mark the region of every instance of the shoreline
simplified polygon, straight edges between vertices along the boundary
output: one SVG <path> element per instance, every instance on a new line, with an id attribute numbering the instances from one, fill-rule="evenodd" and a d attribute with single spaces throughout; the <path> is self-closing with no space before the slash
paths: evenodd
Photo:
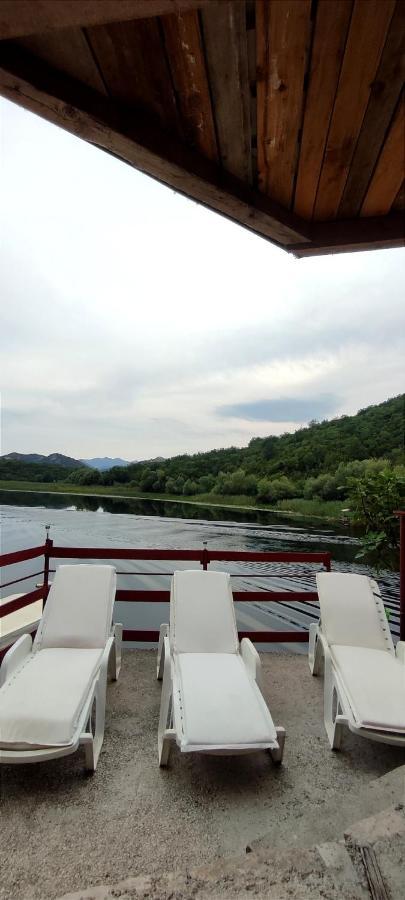
<path id="1" fill-rule="evenodd" d="M 232 504 L 204 501 L 163 497 L 161 495 L 149 494 L 107 493 L 86 491 L 50 489 L 48 487 L 43 489 L 23 488 L 7 488 L 0 484 L 0 492 L 12 493 L 57 494 L 64 496 L 91 497 L 97 497 L 104 499 L 145 500 L 143 501 L 188 505 L 206 508 L 216 508 L 221 509 L 271 513 L 280 516 L 313 519 L 330 522 L 342 525 L 342 520 L 337 517 L 300 512 L 296 510 L 282 510 L 274 507 Z"/>

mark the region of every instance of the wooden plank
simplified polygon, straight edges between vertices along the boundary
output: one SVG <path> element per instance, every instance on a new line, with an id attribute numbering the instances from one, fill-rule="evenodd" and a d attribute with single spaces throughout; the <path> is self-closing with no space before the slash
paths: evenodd
<path id="1" fill-rule="evenodd" d="M 251 182 L 251 141 L 250 118 L 250 95 L 248 67 L 246 19 L 246 5 L 244 1 L 225 3 L 202 10 L 201 17 L 204 43 L 206 54 L 208 76 L 213 104 L 220 160 L 225 169 L 244 181 Z"/>
<path id="2" fill-rule="evenodd" d="M 322 221 L 336 218 L 359 134 L 378 66 L 395 5 L 395 0 L 355 0 L 354 8 L 336 97 L 326 147 L 314 211 L 314 218 Z"/>
<path id="3" fill-rule="evenodd" d="M 210 160 L 217 160 L 218 156 L 213 116 L 204 56 L 197 13 L 192 12 L 181 15 L 163 17 L 162 25 L 167 55 L 181 118 L 184 136 L 189 145 L 197 149 Z"/>
<path id="4" fill-rule="evenodd" d="M 404 180 L 400 189 L 396 197 L 392 206 L 392 210 L 396 210 L 401 211 L 405 209 L 405 180 Z"/>
<path id="5" fill-rule="evenodd" d="M 387 890 L 378 861 L 374 848 L 369 844 L 360 846 L 361 854 L 362 859 L 368 883 L 372 900 L 390 900 L 390 894 Z"/>
<path id="6" fill-rule="evenodd" d="M 164 15 L 202 7 L 213 0 L 34 0 L 1 0 L 0 9 L 0 40 L 47 32 L 68 27 L 85 26 Z"/>
<path id="7" fill-rule="evenodd" d="M 31 36 L 19 39 L 18 44 L 38 58 L 60 71 L 78 79 L 86 85 L 104 94 L 106 93 L 105 86 L 83 30 L 79 28 L 69 28 L 62 31 L 56 31 L 49 34 Z"/>
<path id="8" fill-rule="evenodd" d="M 347 35 L 353 8 L 353 0 L 337 0 L 333 3 L 328 0 L 320 0 L 317 8 L 311 56 L 308 89 L 303 126 L 294 203 L 294 210 L 300 215 L 308 219 L 312 218 L 316 195 L 330 121 L 345 48 Z"/>
<path id="9" fill-rule="evenodd" d="M 405 75 L 405 0 L 399 0 L 396 6 L 376 76 L 371 86 L 371 94 L 356 148 L 350 168 L 346 185 L 339 209 L 339 216 L 343 218 L 351 218 L 359 213 L 369 182 L 380 152 L 400 95 Z"/>
<path id="10" fill-rule="evenodd" d="M 178 129 L 178 116 L 175 98 L 158 21 L 155 18 L 95 27 L 86 30 L 87 37 L 102 74 L 109 96 L 127 105 L 148 111 L 163 125 L 176 133 Z"/>
<path id="11" fill-rule="evenodd" d="M 298 153 L 298 141 L 303 112 L 304 84 L 311 28 L 311 0 L 288 0 L 268 4 L 258 0 L 257 13 L 258 121 L 258 172 L 260 189 L 278 202 L 289 208 L 292 200 Z"/>
<path id="12" fill-rule="evenodd" d="M 392 124 L 385 142 L 361 209 L 361 216 L 369 216 L 384 215 L 388 213 L 401 187 L 404 175 L 405 161 L 405 105 L 403 96 L 398 105 Z"/>
<path id="13" fill-rule="evenodd" d="M 283 246 L 308 240 L 308 225 L 294 215 L 227 173 L 209 160 L 194 152 L 169 134 L 158 128 L 142 113 L 133 113 L 114 104 L 110 100 L 25 54 L 18 47 L 5 43 L 0 46 L 0 94 L 76 135 L 113 154 L 152 177 L 270 240 Z"/>
<path id="14" fill-rule="evenodd" d="M 333 253 L 350 252 L 375 249 L 385 249 L 391 247 L 399 247 L 405 245 L 405 222 L 403 214 L 399 212 L 393 212 L 386 216 L 352 219 L 321 223 L 312 223 L 310 240 L 308 244 L 293 245 L 287 248 L 299 258 Z"/>

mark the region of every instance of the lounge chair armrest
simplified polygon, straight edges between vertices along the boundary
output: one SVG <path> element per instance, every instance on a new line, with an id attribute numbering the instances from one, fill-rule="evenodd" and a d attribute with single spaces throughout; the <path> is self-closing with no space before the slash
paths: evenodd
<path id="1" fill-rule="evenodd" d="M 396 656 L 404 665 L 405 663 L 405 641 L 398 641 L 396 645 Z"/>
<path id="2" fill-rule="evenodd" d="M 157 667 L 157 680 L 162 680 L 163 678 L 164 667 L 165 657 L 166 637 L 168 640 L 169 632 L 169 624 L 162 624 L 160 627 L 159 642 L 158 646 Z"/>
<path id="3" fill-rule="evenodd" d="M 32 648 L 32 638 L 31 634 L 24 634 L 12 645 L 3 658 L 0 670 L 0 688 L 8 679 L 22 664 L 26 658 L 30 655 Z"/>
<path id="4" fill-rule="evenodd" d="M 250 639 L 244 637 L 241 642 L 241 653 L 243 661 L 251 676 L 256 682 L 260 689 L 262 686 L 262 679 L 261 662 L 260 657 L 256 649 Z"/>

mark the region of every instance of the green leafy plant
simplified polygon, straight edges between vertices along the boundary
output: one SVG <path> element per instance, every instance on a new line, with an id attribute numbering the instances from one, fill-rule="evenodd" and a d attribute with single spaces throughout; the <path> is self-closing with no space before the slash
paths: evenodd
<path id="1" fill-rule="evenodd" d="M 398 568 L 399 542 L 399 520 L 393 513 L 403 505 L 405 497 L 405 481 L 404 476 L 391 468 L 379 471 L 367 471 L 362 477 L 351 482 L 349 501 L 351 505 L 353 522 L 364 527 L 366 533 L 361 539 L 362 546 L 356 557 L 372 564 L 377 570 L 384 566 L 393 569 Z"/>

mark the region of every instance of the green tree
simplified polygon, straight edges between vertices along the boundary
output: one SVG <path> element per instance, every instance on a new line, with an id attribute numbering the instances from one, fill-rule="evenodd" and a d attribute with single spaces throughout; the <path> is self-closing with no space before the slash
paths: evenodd
<path id="1" fill-rule="evenodd" d="M 362 547 L 356 558 L 367 560 L 378 569 L 383 565 L 394 569 L 398 568 L 399 538 L 399 520 L 393 513 L 403 505 L 405 498 L 405 478 L 401 473 L 394 470 L 386 469 L 380 471 L 366 471 L 362 478 L 352 482 L 349 500 L 351 504 L 353 520 L 365 528 L 365 536 L 361 539 Z"/>

